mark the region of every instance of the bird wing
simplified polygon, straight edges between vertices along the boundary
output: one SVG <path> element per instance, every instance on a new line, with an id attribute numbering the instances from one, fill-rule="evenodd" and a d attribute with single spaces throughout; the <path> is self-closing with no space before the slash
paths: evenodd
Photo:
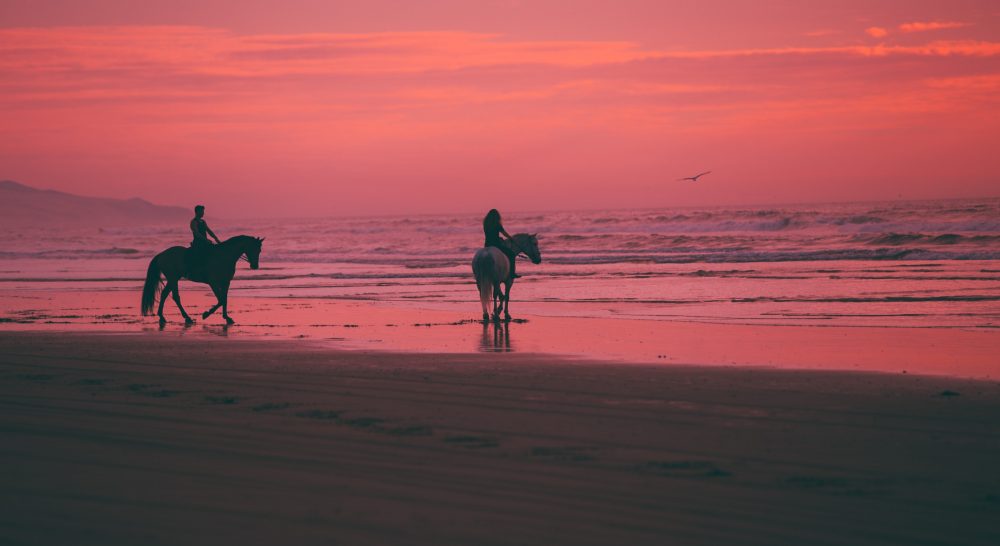
<path id="1" fill-rule="evenodd" d="M 709 174 L 713 171 L 706 171 L 691 177 L 686 177 L 678 179 L 678 181 L 683 181 L 687 180 L 696 181 L 702 176 L 708 174 Z"/>

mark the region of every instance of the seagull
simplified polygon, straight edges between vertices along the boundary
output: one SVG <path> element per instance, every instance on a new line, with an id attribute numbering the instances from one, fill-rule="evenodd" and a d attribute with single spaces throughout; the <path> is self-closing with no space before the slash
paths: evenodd
<path id="1" fill-rule="evenodd" d="M 687 177 L 678 179 L 678 181 L 683 181 L 688 180 L 692 181 L 697 182 L 699 178 L 703 176 L 711 173 L 711 171 L 706 171 L 691 177 Z"/>

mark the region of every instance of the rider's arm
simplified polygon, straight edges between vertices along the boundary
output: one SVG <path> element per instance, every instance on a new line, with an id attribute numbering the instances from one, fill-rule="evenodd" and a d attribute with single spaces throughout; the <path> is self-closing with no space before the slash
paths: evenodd
<path id="1" fill-rule="evenodd" d="M 222 243 L 219 239 L 210 228 L 205 224 L 206 232 L 218 243 Z"/>
<path id="2" fill-rule="evenodd" d="M 511 237 L 506 231 L 503 227 L 502 224 L 500 227 L 499 225 L 499 230 L 506 238 L 511 239 Z"/>

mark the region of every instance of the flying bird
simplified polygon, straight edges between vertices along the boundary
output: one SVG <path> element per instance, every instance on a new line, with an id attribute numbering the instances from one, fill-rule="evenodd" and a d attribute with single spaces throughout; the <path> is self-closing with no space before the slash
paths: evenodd
<path id="1" fill-rule="evenodd" d="M 711 171 L 706 171 L 691 177 L 687 177 L 678 179 L 678 181 L 683 181 L 688 180 L 692 181 L 697 182 L 699 178 L 703 176 L 711 173 Z"/>

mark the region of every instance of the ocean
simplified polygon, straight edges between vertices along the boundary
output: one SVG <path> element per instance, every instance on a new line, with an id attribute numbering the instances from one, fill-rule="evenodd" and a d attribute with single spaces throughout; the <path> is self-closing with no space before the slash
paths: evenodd
<path id="1" fill-rule="evenodd" d="M 524 275 L 512 292 L 512 309 L 540 315 L 623 317 L 656 320 L 985 328 L 1000 326 L 1000 199 L 836 204 L 746 208 L 704 208 L 506 213 L 507 231 L 539 233 L 543 262 L 536 266 L 523 259 L 518 271 Z M 242 296 L 369 300 L 411 307 L 468 311 L 473 317 L 479 310 L 468 263 L 483 239 L 479 214 L 421 216 L 242 220 L 209 219 L 221 238 L 246 233 L 266 238 L 260 271 L 240 270 L 233 288 Z M 0 287 L 9 292 L 53 288 L 98 291 L 134 290 L 152 256 L 168 246 L 188 243 L 187 226 L 175 226 L 10 232 L 0 244 Z"/>

